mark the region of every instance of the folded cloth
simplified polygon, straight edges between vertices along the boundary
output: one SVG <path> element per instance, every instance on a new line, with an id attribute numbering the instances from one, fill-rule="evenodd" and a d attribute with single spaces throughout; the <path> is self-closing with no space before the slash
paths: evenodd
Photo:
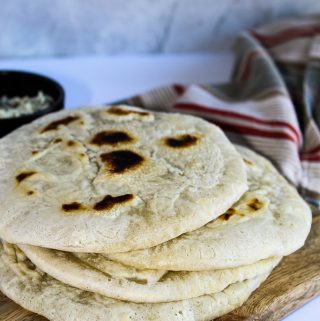
<path id="1" fill-rule="evenodd" d="M 247 146 L 269 158 L 278 168 L 300 191 L 307 201 L 320 208 L 320 45 L 320 18 L 288 20 L 270 24 L 254 30 L 247 31 L 241 34 L 235 43 L 234 48 L 236 56 L 236 61 L 232 77 L 229 83 L 225 84 L 193 85 L 173 85 L 151 91 L 131 98 L 121 102 L 136 105 L 148 109 L 187 113 L 202 117 L 219 126 L 224 130 L 232 142 Z"/>

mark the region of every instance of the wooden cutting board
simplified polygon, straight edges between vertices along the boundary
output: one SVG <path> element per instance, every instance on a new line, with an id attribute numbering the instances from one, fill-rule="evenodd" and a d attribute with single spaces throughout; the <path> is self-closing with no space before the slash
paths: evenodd
<path id="1" fill-rule="evenodd" d="M 228 314 L 215 320 L 216 321 L 251 321 L 255 320 L 264 321 L 278 321 L 290 313 L 302 306 L 313 298 L 320 295 L 320 214 L 314 219 L 312 231 L 305 246 L 295 253 L 285 258 L 258 290 L 255 291 L 244 305 Z M 46 321 L 46 319 L 23 309 L 17 305 L 0 293 L 0 321 Z"/>

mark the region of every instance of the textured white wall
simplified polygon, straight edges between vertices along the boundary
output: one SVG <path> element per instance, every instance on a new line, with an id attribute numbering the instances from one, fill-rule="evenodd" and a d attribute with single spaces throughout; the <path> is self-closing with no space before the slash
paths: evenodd
<path id="1" fill-rule="evenodd" d="M 114 54 L 201 51 L 208 51 L 226 48 L 234 36 L 242 30 L 248 28 L 283 17 L 291 17 L 301 15 L 320 13 L 320 0 L 5 0 L 4 0 L 0 4 L 0 57 L 25 56 L 78 55 L 113 53 Z"/>

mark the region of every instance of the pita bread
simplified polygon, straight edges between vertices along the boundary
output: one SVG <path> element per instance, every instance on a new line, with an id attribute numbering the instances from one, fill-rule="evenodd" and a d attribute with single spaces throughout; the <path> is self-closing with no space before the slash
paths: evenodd
<path id="1" fill-rule="evenodd" d="M 279 262 L 280 258 L 271 258 L 247 266 L 237 267 L 232 269 L 194 272 L 175 272 L 156 270 L 139 270 L 116 263 L 105 258 L 100 254 L 71 253 L 24 245 L 19 246 L 26 255 L 36 266 L 49 275 L 62 282 L 78 288 L 121 300 L 125 300 L 133 302 L 166 302 L 182 300 L 200 296 L 205 294 L 216 293 L 221 291 L 232 283 L 240 282 L 264 273 L 275 267 Z"/>
<path id="2" fill-rule="evenodd" d="M 210 221 L 228 209 L 247 189 L 245 166 L 240 156 L 219 128 L 199 118 L 185 115 L 153 112 L 122 106 L 107 108 L 94 107 L 51 114 L 22 127 L 0 140 L 0 237 L 12 243 L 19 243 L 75 252 L 95 252 L 114 253 L 150 247 L 171 239 L 185 232 L 196 229 Z"/>
<path id="3" fill-rule="evenodd" d="M 184 234 L 177 238 L 149 249 L 109 255 L 110 259 L 140 268 L 191 271 L 222 269 L 251 264 L 257 261 L 270 257 L 288 255 L 303 246 L 311 226 L 311 212 L 309 207 L 298 194 L 296 190 L 284 179 L 266 159 L 243 147 L 237 147 L 246 164 L 249 189 L 237 203 L 223 215 L 198 230 Z"/>
<path id="4" fill-rule="evenodd" d="M 0 260 L 0 290 L 6 295 L 24 308 L 44 316 L 53 321 L 161 321 L 165 320 L 176 321 L 208 321 L 227 313 L 244 303 L 250 295 L 266 278 L 270 272 L 263 274 L 251 279 L 231 285 L 221 292 L 210 295 L 205 295 L 191 299 L 166 303 L 134 303 L 117 300 L 75 288 L 62 283 L 34 268 L 28 260 L 22 260 L 20 255 L 13 256 L 4 253 L 3 248 L 0 248 L 1 255 Z"/>

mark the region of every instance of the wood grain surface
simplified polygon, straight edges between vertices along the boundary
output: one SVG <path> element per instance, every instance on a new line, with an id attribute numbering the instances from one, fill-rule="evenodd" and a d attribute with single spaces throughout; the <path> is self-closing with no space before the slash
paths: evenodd
<path id="1" fill-rule="evenodd" d="M 295 253 L 285 258 L 258 290 L 255 291 L 243 306 L 222 317 L 215 320 L 217 321 L 251 321 L 255 320 L 264 321 L 278 321 L 298 308 L 302 306 L 313 298 L 320 295 L 320 217 L 319 215 L 314 219 L 312 231 L 305 246 Z M 0 321 L 46 321 L 46 319 L 23 309 L 17 305 L 0 293 Z"/>

